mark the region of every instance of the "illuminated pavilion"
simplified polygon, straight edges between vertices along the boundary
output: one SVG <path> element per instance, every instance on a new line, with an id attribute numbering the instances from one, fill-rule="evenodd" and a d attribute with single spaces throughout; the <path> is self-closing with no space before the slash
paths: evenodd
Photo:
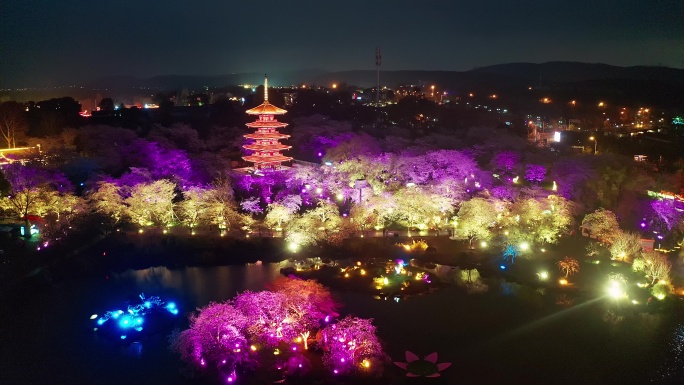
<path id="1" fill-rule="evenodd" d="M 284 167 L 281 163 L 288 162 L 294 158 L 282 155 L 281 151 L 287 150 L 292 147 L 278 142 L 282 139 L 286 139 L 291 136 L 278 132 L 278 128 L 285 128 L 287 124 L 278 121 L 274 116 L 285 114 L 287 111 L 270 104 L 268 100 L 268 86 L 267 79 L 265 76 L 264 87 L 264 103 L 245 112 L 250 115 L 258 115 L 258 120 L 254 122 L 245 124 L 248 127 L 256 129 L 255 133 L 244 135 L 245 138 L 253 140 L 253 142 L 242 147 L 251 151 L 251 155 L 242 157 L 246 161 L 254 163 L 253 170 L 276 170 Z"/>

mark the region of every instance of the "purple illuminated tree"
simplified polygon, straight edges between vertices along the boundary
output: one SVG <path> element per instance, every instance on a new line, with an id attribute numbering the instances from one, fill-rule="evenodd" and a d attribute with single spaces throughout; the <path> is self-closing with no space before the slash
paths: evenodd
<path id="1" fill-rule="evenodd" d="M 225 366 L 231 370 L 238 364 L 248 361 L 249 347 L 245 331 L 251 320 L 229 302 L 223 303 L 211 303 L 206 307 L 199 309 L 197 313 L 190 316 L 190 328 L 171 337 L 171 348 L 179 353 L 182 360 L 199 369 L 210 367 L 219 369 Z"/>
<path id="2" fill-rule="evenodd" d="M 281 293 L 265 291 L 259 292 L 253 292 L 247 291 L 237 296 L 235 300 L 235 307 L 249 318 L 247 333 L 250 337 L 263 343 L 270 345 L 275 345 L 282 341 L 291 341 L 297 337 L 302 329 L 299 317 L 295 315 L 291 312 L 290 305 L 288 298 L 285 294 Z"/>
<path id="3" fill-rule="evenodd" d="M 253 215 L 259 214 L 263 212 L 263 210 L 260 205 L 260 199 L 257 197 L 250 197 L 240 202 L 241 209 Z"/>
<path id="4" fill-rule="evenodd" d="M 668 231 L 675 231 L 684 229 L 684 225 L 683 221 L 684 217 L 681 212 L 676 209 L 674 201 L 670 200 L 655 200 L 651 202 L 650 206 L 657 216 L 657 219 L 664 224 Z"/>
<path id="5" fill-rule="evenodd" d="M 520 156 L 518 153 L 510 151 L 502 151 L 495 154 L 492 160 L 492 164 L 495 171 L 507 173 L 513 172 L 518 166 L 520 161 Z"/>
<path id="6" fill-rule="evenodd" d="M 534 182 L 538 183 L 543 181 L 545 179 L 547 171 L 546 167 L 542 165 L 532 164 L 528 164 L 526 167 L 525 179 L 530 182 Z"/>
<path id="7" fill-rule="evenodd" d="M 385 359 L 381 344 L 375 333 L 375 329 L 371 319 L 363 319 L 351 316 L 347 316 L 336 323 L 326 327 L 321 331 L 320 340 L 324 352 L 323 357 L 324 364 L 336 374 L 360 372 L 380 365 Z"/>
<path id="8" fill-rule="evenodd" d="M 291 320 L 295 321 L 300 329 L 299 334 L 303 341 L 305 349 L 308 349 L 308 339 L 312 330 L 318 328 L 321 322 L 329 322 L 339 315 L 336 310 L 340 305 L 333 300 L 328 289 L 315 281 L 311 280 L 304 280 L 291 276 L 286 278 L 282 277 L 277 278 L 271 285 L 271 289 L 278 293 L 284 294 L 287 298 L 287 305 Z"/>
<path id="9" fill-rule="evenodd" d="M 574 158 L 565 158 L 560 160 L 553 165 L 553 169 L 551 177 L 557 182 L 557 191 L 559 195 L 576 202 L 582 202 L 586 201 L 586 196 L 588 192 L 587 186 L 588 182 L 596 177 L 596 172 L 594 166 L 584 158 Z"/>

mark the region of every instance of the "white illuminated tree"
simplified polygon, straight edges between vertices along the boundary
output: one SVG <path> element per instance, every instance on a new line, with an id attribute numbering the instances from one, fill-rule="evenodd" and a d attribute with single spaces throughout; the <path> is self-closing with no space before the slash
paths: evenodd
<path id="1" fill-rule="evenodd" d="M 318 229 L 318 223 L 308 216 L 304 216 L 296 215 L 288 224 L 285 235 L 286 241 L 295 248 L 303 246 L 314 245 L 320 240 L 320 232 Z"/>
<path id="2" fill-rule="evenodd" d="M 568 201 L 561 197 L 552 195 L 544 199 L 537 199 L 531 198 L 518 200 L 512 204 L 506 223 L 510 230 L 524 233 L 529 240 L 543 244 L 546 243 L 556 243 L 559 237 L 568 230 L 573 221 L 571 205 Z"/>
<path id="3" fill-rule="evenodd" d="M 475 239 L 488 239 L 491 235 L 491 229 L 495 226 L 497 219 L 497 212 L 493 203 L 485 199 L 481 198 L 474 198 L 464 202 L 460 206 L 457 216 L 457 225 L 455 229 L 455 235 L 459 237 L 468 238 L 469 245 L 472 249 L 472 244 Z"/>
<path id="4" fill-rule="evenodd" d="M 354 205 L 351 209 L 349 214 L 350 222 L 356 231 L 360 232 L 363 234 L 368 231 L 372 229 L 376 226 L 381 226 L 379 223 L 379 214 L 376 209 L 369 207 L 365 205 Z"/>
<path id="5" fill-rule="evenodd" d="M 612 258 L 615 259 L 625 260 L 625 258 L 630 258 L 636 255 L 642 248 L 640 242 L 640 238 L 638 234 L 630 232 L 625 232 L 619 231 L 613 236 L 613 240 L 609 248 Z"/>
<path id="6" fill-rule="evenodd" d="M 210 217 L 209 222 L 218 226 L 222 229 L 228 229 L 234 224 L 240 223 L 240 216 L 237 211 L 237 206 L 233 194 L 233 190 L 227 177 L 223 176 L 216 179 L 212 184 L 205 196 L 208 204 L 208 210 Z"/>
<path id="7" fill-rule="evenodd" d="M 585 215 L 585 216 L 582 222 L 582 226 L 589 230 L 591 235 L 602 241 L 611 243 L 620 230 L 616 215 L 611 211 L 600 208 L 592 213 Z"/>
<path id="8" fill-rule="evenodd" d="M 293 212 L 280 202 L 276 202 L 268 205 L 267 212 L 264 222 L 267 226 L 273 230 L 280 231 L 278 230 L 283 228 L 283 224 L 287 223 L 293 218 L 294 214 Z"/>
<path id="9" fill-rule="evenodd" d="M 259 197 L 249 197 L 240 202 L 240 206 L 244 211 L 253 215 L 260 214 L 264 212 L 260 205 L 260 201 Z"/>
<path id="10" fill-rule="evenodd" d="M 0 198 L 0 208 L 13 212 L 24 219 L 27 228 L 29 226 L 29 215 L 43 216 L 56 210 L 51 205 L 58 202 L 60 197 L 69 194 L 71 186 L 67 179 L 60 173 L 49 170 L 14 163 L 7 166 L 3 171 L 5 177 L 9 183 L 10 190 L 8 196 Z"/>
<path id="11" fill-rule="evenodd" d="M 633 270 L 642 272 L 651 279 L 651 284 L 654 284 L 658 281 L 662 280 L 668 282 L 670 277 L 672 266 L 665 254 L 654 252 L 649 252 L 642 257 L 636 259 L 633 264 Z"/>
<path id="12" fill-rule="evenodd" d="M 182 192 L 184 200 L 176 205 L 181 222 L 192 229 L 205 222 L 210 222 L 213 217 L 212 212 L 212 195 L 214 195 L 214 191 L 195 186 L 191 186 Z"/>
<path id="13" fill-rule="evenodd" d="M 175 218 L 173 201 L 175 197 L 175 184 L 169 180 L 162 179 L 149 183 L 142 183 L 135 186 L 131 189 L 131 196 L 124 200 L 128 206 L 129 215 L 133 222 L 141 226 L 147 226 L 155 223 L 164 226 L 171 224 Z"/>
<path id="14" fill-rule="evenodd" d="M 117 184 L 103 181 L 97 183 L 96 189 L 88 196 L 89 203 L 94 208 L 96 212 L 103 214 L 111 218 L 114 224 L 120 223 L 127 216 L 127 208 L 124 202 L 121 189 Z"/>

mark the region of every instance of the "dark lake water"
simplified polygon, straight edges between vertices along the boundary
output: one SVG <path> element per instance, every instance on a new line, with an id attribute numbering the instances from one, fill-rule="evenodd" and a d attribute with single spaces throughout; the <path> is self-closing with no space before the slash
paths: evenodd
<path id="1" fill-rule="evenodd" d="M 439 353 L 440 362 L 453 362 L 440 379 L 429 379 L 424 383 L 445 384 L 621 384 L 684 383 L 681 352 L 684 339 L 678 307 L 665 314 L 637 313 L 626 303 L 616 310 L 615 302 L 604 298 L 594 299 L 548 292 L 506 283 L 491 284 L 487 294 L 468 294 L 458 287 L 448 287 L 432 294 L 400 300 L 378 300 L 361 293 L 335 292 L 336 297 L 345 305 L 341 312 L 372 318 L 391 358 L 402 362 L 405 349 L 422 356 L 435 351 Z M 115 344 L 92 331 L 91 314 L 115 308 L 142 293 L 174 300 L 184 314 L 211 301 L 227 300 L 242 290 L 260 290 L 279 274 L 279 264 L 170 269 L 160 267 L 103 276 L 96 279 L 67 281 L 28 295 L 19 305 L 4 309 L 0 317 L 0 385 L 27 384 L 113 385 L 162 384 L 168 385 L 185 383 L 179 372 L 182 365 L 177 356 L 169 351 L 166 334 L 151 335 L 140 343 Z M 615 310 L 624 317 L 618 323 L 605 315 L 608 309 Z M 662 373 L 673 373 L 679 380 L 666 380 Z M 178 328 L 187 326 L 184 315 L 179 317 Z M 395 383 L 411 383 L 398 377 Z M 400 373 L 397 368 L 387 367 L 391 371 Z"/>

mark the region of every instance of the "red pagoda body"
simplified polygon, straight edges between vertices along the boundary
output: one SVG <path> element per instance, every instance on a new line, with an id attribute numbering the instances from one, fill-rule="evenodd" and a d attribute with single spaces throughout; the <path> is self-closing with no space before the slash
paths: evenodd
<path id="1" fill-rule="evenodd" d="M 291 136 L 279 133 L 278 129 L 288 125 L 278 121 L 274 116 L 285 114 L 287 111 L 273 105 L 268 102 L 268 87 L 267 80 L 265 77 L 264 88 L 264 102 L 260 105 L 245 112 L 250 115 L 258 115 L 258 120 L 254 122 L 245 124 L 247 126 L 256 129 L 255 133 L 244 135 L 245 138 L 253 140 L 253 143 L 243 146 L 243 148 L 253 151 L 251 155 L 242 157 L 246 161 L 254 163 L 253 169 L 257 170 L 271 169 L 276 170 L 282 168 L 282 163 L 292 160 L 292 158 L 282 155 L 281 152 L 292 147 L 278 142 Z"/>

